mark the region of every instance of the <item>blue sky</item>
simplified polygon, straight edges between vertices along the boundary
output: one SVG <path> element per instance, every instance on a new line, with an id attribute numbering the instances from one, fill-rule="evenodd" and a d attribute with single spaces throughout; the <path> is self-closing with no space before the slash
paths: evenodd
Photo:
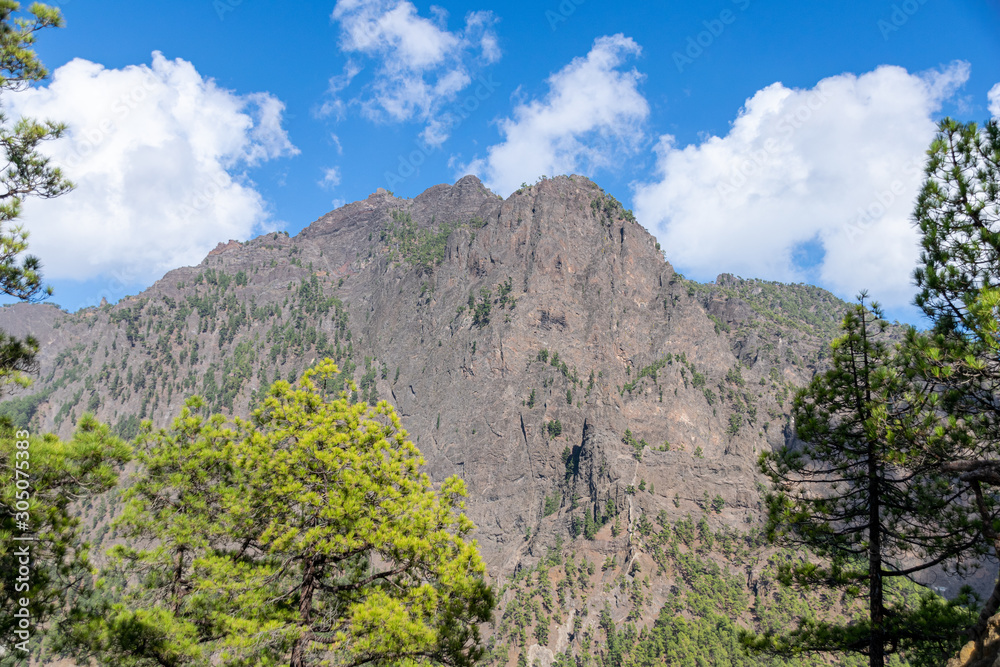
<path id="1" fill-rule="evenodd" d="M 660 239 L 669 260 L 688 277 L 710 281 L 720 272 L 820 285 L 849 300 L 862 287 L 886 305 L 890 316 L 916 322 L 909 278 L 918 254 L 909 215 L 935 121 L 946 115 L 979 122 L 1000 114 L 1000 3 L 933 0 L 808 3 L 751 0 L 639 3 L 574 0 L 528 3 L 343 0 L 339 2 L 264 3 L 257 0 L 176 0 L 167 11 L 137 2 L 68 0 L 61 3 L 68 27 L 39 34 L 37 50 L 54 76 L 43 88 L 7 96 L 3 103 L 11 113 L 56 118 L 71 125 L 68 136 L 47 148 L 79 186 L 62 199 L 28 203 L 24 219 L 60 305 L 71 310 L 137 292 L 174 266 L 196 263 L 221 240 L 246 239 L 274 228 L 295 234 L 322 214 L 384 186 L 403 198 L 474 172 L 504 197 L 521 183 L 565 172 L 586 174 L 636 212 L 639 221 Z"/>

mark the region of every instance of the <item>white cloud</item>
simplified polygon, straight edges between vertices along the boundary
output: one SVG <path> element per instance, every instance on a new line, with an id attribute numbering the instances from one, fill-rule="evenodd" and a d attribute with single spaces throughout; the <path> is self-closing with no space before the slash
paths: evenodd
<path id="1" fill-rule="evenodd" d="M 1000 120 L 1000 82 L 999 84 L 994 85 L 988 93 L 989 109 L 993 117 Z"/>
<path id="2" fill-rule="evenodd" d="M 268 217 L 263 199 L 239 170 L 274 158 L 298 153 L 280 124 L 284 104 L 266 93 L 238 96 L 200 75 L 189 61 L 168 60 L 156 51 L 151 64 L 112 69 L 78 58 L 54 71 L 50 85 L 13 94 L 5 98 L 11 115 L 58 119 L 70 125 L 64 138 L 45 144 L 44 149 L 77 185 L 75 190 L 55 200 L 26 200 L 23 219 L 31 234 L 30 251 L 42 258 L 46 278 L 86 280 L 105 275 L 127 284 L 151 282 L 173 267 L 199 262 L 220 240 L 244 239 L 263 229 Z"/>
<path id="3" fill-rule="evenodd" d="M 937 129 L 933 114 L 969 79 L 969 64 L 957 62 L 942 70 L 913 75 L 898 67 L 884 66 L 860 76 L 845 74 L 827 78 L 810 90 L 790 89 L 777 82 L 748 99 L 725 137 L 710 136 L 699 144 L 679 148 L 671 135 L 662 136 L 657 149 L 657 180 L 635 186 L 635 202 L 637 218 L 659 238 L 670 261 L 702 281 L 723 272 L 776 280 L 816 282 L 849 299 L 863 288 L 888 307 L 905 307 L 912 299 L 911 275 L 918 258 L 918 235 L 909 218 L 922 180 L 925 152 Z M 801 259 L 804 249 L 822 255 L 817 266 Z"/>
<path id="4" fill-rule="evenodd" d="M 331 99 L 323 104 L 320 113 L 343 117 L 349 104 L 357 104 L 365 116 L 374 121 L 401 122 L 415 120 L 425 124 L 424 141 L 437 146 L 447 140 L 449 127 L 439 120 L 447 104 L 455 102 L 459 93 L 473 83 L 477 70 L 500 59 L 501 54 L 493 27 L 495 19 L 492 13 L 484 11 L 470 12 L 461 31 L 451 32 L 446 29 L 447 13 L 439 7 L 432 7 L 433 20 L 419 15 L 415 6 L 407 0 L 339 0 L 331 16 L 341 27 L 340 47 L 348 55 L 360 54 L 377 62 L 374 76 L 363 94 L 346 104 L 339 96 L 361 71 L 360 65 L 349 59 L 343 74 L 332 78 L 330 84 Z"/>
<path id="5" fill-rule="evenodd" d="M 338 167 L 331 167 L 323 170 L 323 177 L 319 183 L 321 187 L 332 190 L 340 184 L 341 180 L 341 175 Z"/>
<path id="6" fill-rule="evenodd" d="M 632 39 L 619 35 L 599 37 L 586 57 L 579 57 L 548 78 L 549 90 L 544 99 L 522 102 L 513 110 L 513 117 L 500 121 L 500 129 L 505 141 L 487 148 L 487 157 L 476 159 L 462 167 L 462 173 L 478 173 L 492 189 L 507 195 L 525 181 L 533 181 L 542 175 L 592 171 L 613 165 L 625 155 L 636 150 L 643 138 L 643 125 L 649 114 L 649 106 L 638 87 L 643 77 L 636 69 L 623 71 L 619 69 L 629 57 L 637 56 L 641 49 Z"/>
<path id="7" fill-rule="evenodd" d="M 255 93 L 244 96 L 247 104 L 243 109 L 250 112 L 254 121 L 251 132 L 246 161 L 251 165 L 286 155 L 298 154 L 298 149 L 291 144 L 286 132 L 281 126 L 282 117 L 285 107 L 284 103 L 267 93 Z"/>

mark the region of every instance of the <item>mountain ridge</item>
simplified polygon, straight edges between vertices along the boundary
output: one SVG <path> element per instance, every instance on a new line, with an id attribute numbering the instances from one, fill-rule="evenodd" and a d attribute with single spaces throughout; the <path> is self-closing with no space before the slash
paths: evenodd
<path id="1" fill-rule="evenodd" d="M 41 339 L 40 379 L 0 408 L 40 429 L 67 435 L 85 409 L 128 438 L 143 418 L 166 426 L 189 394 L 202 393 L 213 410 L 245 416 L 275 379 L 293 380 L 320 357 L 331 356 L 357 384 L 356 399 L 391 401 L 427 462 L 426 471 L 437 484 L 453 473 L 465 478 L 469 493 L 467 508 L 491 576 L 500 585 L 511 585 L 568 549 L 585 562 L 616 563 L 588 576 L 598 592 L 565 608 L 582 627 L 554 625 L 552 643 L 536 618 L 537 643 L 521 649 L 547 666 L 567 646 L 581 647 L 586 633 L 596 633 L 604 604 L 615 622 L 630 620 L 648 625 L 675 596 L 678 580 L 657 574 L 638 597 L 606 589 L 621 577 L 640 582 L 638 572 L 668 572 L 651 521 L 667 527 L 698 515 L 712 531 L 746 531 L 759 525 L 762 510 L 756 456 L 795 437 L 788 420 L 791 394 L 820 369 L 846 303 L 818 288 L 720 276 L 714 284 L 696 284 L 675 271 L 656 241 L 621 204 L 584 176 L 564 176 L 543 180 L 502 200 L 469 175 L 453 185 L 437 185 L 410 200 L 379 192 L 325 214 L 293 237 L 275 231 L 245 242 L 222 243 L 197 266 L 176 268 L 138 295 L 69 315 L 44 304 L 0 308 L 0 329 Z M 760 588 L 765 560 L 735 566 L 748 592 Z M 103 513 L 83 511 L 99 543 L 110 533 Z M 498 615 L 502 624 L 516 595 L 508 592 Z"/>
<path id="2" fill-rule="evenodd" d="M 557 405 L 566 391 L 588 394 L 589 428 L 609 442 L 619 441 L 651 389 L 635 387 L 626 398 L 620 389 L 630 384 L 631 374 L 656 363 L 671 349 L 686 346 L 685 361 L 693 369 L 703 358 L 714 366 L 709 374 L 718 382 L 736 362 L 726 335 L 715 322 L 738 329 L 755 311 L 736 295 L 693 285 L 674 272 L 656 248 L 656 240 L 598 187 L 583 177 L 558 177 L 522 190 L 503 201 L 470 175 L 452 185 L 436 185 L 411 200 L 400 200 L 387 193 L 376 193 L 324 215 L 291 238 L 281 233 L 266 234 L 241 244 L 230 242 L 211 252 L 199 266 L 175 268 L 138 296 L 127 297 L 114 306 L 87 309 L 67 318 L 91 332 L 108 317 L 102 345 L 137 347 L 135 338 L 143 337 L 140 351 L 154 341 L 137 331 L 130 338 L 128 328 L 151 303 L 168 299 L 177 304 L 194 289 L 204 294 L 211 285 L 191 285 L 200 273 L 247 274 L 255 295 L 244 286 L 244 295 L 254 301 L 268 293 L 280 295 L 281 288 L 315 278 L 324 288 L 333 290 L 352 312 L 351 329 L 373 349 L 357 358 L 392 359 L 412 356 L 388 348 L 389 302 L 407 289 L 427 294 L 412 307 L 406 328 L 421 327 L 414 347 L 426 346 L 430 336 L 454 352 L 442 373 L 474 379 L 479 372 L 504 378 L 521 364 L 533 378 L 535 390 L 550 382 L 542 408 L 545 423 L 560 418 L 567 435 L 581 442 L 585 423 L 581 410 Z M 480 230 L 459 227 L 452 231 L 439 266 L 407 269 L 406 258 L 387 259 L 393 238 L 378 247 L 376 231 L 384 233 L 387 213 L 404 209 L 420 230 L 434 229 L 437 218 L 485 220 Z M 661 431 L 683 430 L 687 451 L 701 446 L 707 461 L 738 450 L 743 453 L 741 467 L 751 478 L 756 447 L 738 437 L 724 443 L 717 431 L 699 430 L 678 400 L 669 428 L 664 421 Z M 531 321 L 510 336 L 510 321 L 478 325 L 470 312 L 482 298 L 481 289 L 498 292 L 508 275 L 500 276 L 498 266 L 516 268 L 518 288 L 510 287 L 518 303 L 501 317 L 522 319 L 529 308 Z M 374 382 L 379 395 L 393 400 L 414 436 L 437 430 L 436 418 L 417 417 L 419 380 L 399 389 L 380 376 Z M 481 423 L 481 430 L 508 435 L 522 430 L 518 439 L 537 438 L 536 446 L 546 445 L 537 418 L 520 425 L 526 410 L 504 415 L 502 430 L 494 423 Z M 32 333 L 43 335 L 42 373 L 53 363 L 71 323 L 57 329 L 50 312 Z M 546 365 L 530 361 L 540 350 L 549 348 L 577 370 L 577 380 L 558 374 L 563 388 L 557 397 L 553 390 L 556 379 L 544 377 Z M 214 337 L 208 321 L 209 307 L 198 313 L 199 302 L 185 318 L 186 331 L 179 324 L 169 332 L 177 339 L 193 337 L 197 343 Z M 58 388 L 68 401 L 41 408 L 39 425 L 66 433 L 70 427 L 64 407 L 76 393 Z M 0 311 L 0 326 L 16 334 L 28 333 L 26 311 L 36 307 L 20 305 Z M 442 474 L 449 460 L 455 473 L 465 466 L 447 453 L 455 447 L 443 442 L 440 449 L 425 450 L 433 474 Z M 161 425 L 179 410 L 183 387 L 175 380 L 176 396 L 144 415 Z M 645 326 L 640 337 L 631 324 L 621 325 L 628 308 L 657 314 L 656 327 Z M 139 392 L 130 392 L 130 398 L 109 410 L 103 405 L 97 409 L 98 417 L 117 424 L 128 409 L 143 406 L 134 400 Z M 215 335 L 216 346 L 200 344 L 196 369 L 221 368 L 221 356 L 205 348 L 221 348 Z M 654 428 L 638 426 L 635 437 L 661 447 L 671 436 L 653 439 Z M 591 301 L 584 310 L 577 299 L 566 299 L 567 286 L 575 282 Z M 760 334 L 753 332 L 737 341 L 738 348 L 760 350 Z M 793 372 L 790 367 L 781 369 L 782 381 L 802 383 L 810 373 Z M 769 423 L 765 429 L 774 445 L 784 440 L 783 427 Z M 530 397 L 530 386 L 515 392 L 509 379 L 506 393 L 519 403 Z M 406 380 L 423 372 L 405 360 L 398 363 Z M 588 393 L 581 378 L 594 368 L 601 376 Z M 707 313 L 716 319 L 701 315 L 697 297 L 710 290 Z M 371 280 L 353 290 L 354 277 L 365 271 L 374 272 Z M 692 399 L 704 400 L 705 381 L 698 379 Z M 170 360 L 175 363 L 184 346 L 173 342 Z M 609 345 L 598 342 L 607 332 L 620 341 Z M 454 424 L 471 417 L 457 410 L 451 419 Z M 774 342 L 779 357 L 787 348 L 783 339 Z M 188 382 L 188 390 L 204 389 L 204 382 Z M 287 362 L 277 364 L 285 378 L 291 368 Z M 225 343 L 227 353 L 237 347 L 236 337 Z M 468 310 L 456 316 L 456 304 L 464 302 Z M 654 412 L 666 412 L 658 395 Z M 608 303 L 626 312 L 612 315 Z M 124 323 L 125 332 L 110 332 Z M 722 277 L 732 287 L 737 279 Z M 745 504 L 751 494 L 740 493 Z M 624 420 L 612 415 L 624 411 Z M 691 382 L 678 378 L 681 387 Z M 226 328 L 223 340 L 233 334 Z M 55 419 L 62 408 L 64 419 Z"/>

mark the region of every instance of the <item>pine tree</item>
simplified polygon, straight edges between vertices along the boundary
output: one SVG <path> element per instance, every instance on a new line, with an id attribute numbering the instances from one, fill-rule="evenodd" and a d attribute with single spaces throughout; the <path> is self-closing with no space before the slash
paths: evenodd
<path id="1" fill-rule="evenodd" d="M 52 435 L 30 437 L 26 431 L 17 431 L 8 423 L 0 423 L 0 468 L 6 472 L 0 488 L 0 645 L 8 648 L 0 657 L 0 665 L 20 664 L 27 654 L 19 647 L 32 646 L 31 642 L 53 616 L 59 614 L 80 595 L 86 593 L 90 580 L 89 545 L 80 541 L 80 520 L 70 504 L 84 497 L 92 497 L 113 487 L 117 480 L 116 468 L 130 458 L 130 448 L 90 415 L 86 413 L 80 420 L 77 432 L 70 441 L 62 441 Z M 17 615 L 26 599 L 28 617 Z"/>
<path id="2" fill-rule="evenodd" d="M 51 198 L 67 192 L 73 185 L 37 150 L 42 142 L 60 137 L 65 129 L 64 125 L 50 121 L 39 122 L 24 117 L 11 124 L 0 109 L 0 146 L 6 165 L 0 176 L 0 292 L 22 301 L 35 301 L 52 294 L 51 288 L 42 284 L 40 259 L 30 255 L 21 257 L 27 249 L 28 232 L 15 222 L 20 214 L 22 202 L 27 197 Z M 0 0 L 0 92 L 19 90 L 46 78 L 48 74 L 32 49 L 36 32 L 45 28 L 63 26 L 63 20 L 58 9 L 34 2 L 29 9 L 30 18 L 18 14 L 19 4 L 12 0 Z M 0 331 L 0 383 L 15 382 L 25 386 L 29 381 L 26 374 L 34 369 L 39 343 L 31 336 L 21 339 Z"/>
<path id="3" fill-rule="evenodd" d="M 236 432 L 226 428 L 221 414 L 206 419 L 201 414 L 207 404 L 199 397 L 190 398 L 170 429 L 152 430 L 150 422 L 144 422 L 135 444 L 140 471 L 122 495 L 126 506 L 114 525 L 126 542 L 108 550 L 110 565 L 104 570 L 97 593 L 71 616 L 56 648 L 81 659 L 116 665 L 207 665 L 211 655 L 210 644 L 220 631 L 213 616 L 222 610 L 212 597 L 198 590 L 198 560 L 217 549 L 236 559 L 244 555 L 245 548 L 231 549 L 220 521 L 224 493 L 232 490 L 237 474 L 229 459 Z M 141 585 L 135 586 L 129 578 L 141 573 Z"/>
<path id="4" fill-rule="evenodd" d="M 946 118 L 940 123 L 938 134 L 929 148 L 925 179 L 914 210 L 914 218 L 921 232 L 921 266 L 914 274 L 916 284 L 920 289 L 915 302 L 933 322 L 936 331 L 958 336 L 971 342 L 982 336 L 972 307 L 980 290 L 1000 287 L 1000 125 L 994 120 L 980 128 L 974 123 L 963 124 Z"/>
<path id="5" fill-rule="evenodd" d="M 843 319 L 844 335 L 832 344 L 831 369 L 817 377 L 797 396 L 792 411 L 800 441 L 761 457 L 761 467 L 776 485 L 767 498 L 769 536 L 784 545 L 807 550 L 812 558 L 785 568 L 784 581 L 804 587 L 827 587 L 857 594 L 868 602 L 867 620 L 847 625 L 823 623 L 806 624 L 784 637 L 762 637 L 748 642 L 756 649 L 790 654 L 805 651 L 856 651 L 868 654 L 871 667 L 883 667 L 886 653 L 911 650 L 933 641 L 952 651 L 960 629 L 971 621 L 968 610 L 927 599 L 915 610 L 888 603 L 887 589 L 893 580 L 939 564 L 955 564 L 956 557 L 985 551 L 979 529 L 953 501 L 962 492 L 936 471 L 934 458 L 923 455 L 941 434 L 935 414 L 936 394 L 910 392 L 911 385 L 886 337 L 886 325 L 875 303 L 870 311 L 861 300 Z"/>
<path id="6" fill-rule="evenodd" d="M 350 403 L 348 390 L 331 397 L 324 388 L 335 385 L 337 366 L 328 359 L 307 372 L 295 387 L 279 380 L 252 418 L 227 429 L 223 416 L 200 417 L 203 401 L 193 399 L 170 429 L 148 430 L 141 440 L 143 471 L 127 494 L 128 504 L 120 524 L 137 547 L 117 547 L 113 552 L 118 587 L 110 586 L 103 612 L 80 618 L 72 631 L 77 655 L 110 665 L 290 664 L 294 667 L 317 664 L 424 661 L 459 666 L 472 665 L 482 654 L 478 625 L 490 619 L 494 601 L 475 542 L 465 541 L 474 524 L 461 513 L 465 488 L 460 478 L 448 478 L 437 492 L 419 468 L 424 462 L 389 404 Z"/>
<path id="7" fill-rule="evenodd" d="M 925 180 L 913 214 L 921 233 L 921 265 L 915 272 L 915 282 L 920 289 L 915 302 L 933 322 L 933 329 L 925 334 L 911 333 L 904 348 L 915 380 L 939 395 L 941 410 L 951 416 L 952 427 L 946 429 L 948 439 L 937 451 L 941 469 L 967 488 L 961 502 L 976 516 L 986 538 L 1000 554 L 1000 412 L 996 407 L 1000 398 L 1000 336 L 997 325 L 1000 312 L 1000 126 L 995 119 L 981 126 L 945 119 L 929 149 Z M 989 617 L 1000 609 L 1000 578 L 970 634 L 981 640 Z"/>

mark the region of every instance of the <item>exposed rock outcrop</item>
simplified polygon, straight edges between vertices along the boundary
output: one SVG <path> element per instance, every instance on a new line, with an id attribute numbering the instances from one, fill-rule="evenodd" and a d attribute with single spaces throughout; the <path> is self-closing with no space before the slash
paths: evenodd
<path id="1" fill-rule="evenodd" d="M 987 631 L 981 643 L 971 641 L 962 648 L 958 655 L 947 663 L 947 667 L 1000 667 L 1000 615 L 991 618 L 987 627 Z"/>

